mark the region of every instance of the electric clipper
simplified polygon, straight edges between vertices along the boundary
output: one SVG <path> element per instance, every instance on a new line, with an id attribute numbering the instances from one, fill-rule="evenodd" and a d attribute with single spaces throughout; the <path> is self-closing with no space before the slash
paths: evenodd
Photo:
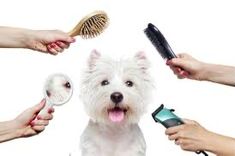
<path id="1" fill-rule="evenodd" d="M 163 104 L 160 107 L 155 110 L 152 114 L 153 119 L 157 122 L 158 122 L 164 126 L 166 128 L 168 128 L 184 124 L 183 120 L 173 113 L 174 111 L 173 109 L 169 109 L 165 108 Z M 198 151 L 195 153 L 200 154 L 201 154 L 201 153 L 205 155 L 205 156 L 209 156 L 208 155 L 205 151 Z"/>

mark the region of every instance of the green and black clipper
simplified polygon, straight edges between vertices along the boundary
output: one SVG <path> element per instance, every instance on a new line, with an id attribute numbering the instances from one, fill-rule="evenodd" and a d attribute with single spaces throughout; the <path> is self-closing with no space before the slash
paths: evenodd
<path id="1" fill-rule="evenodd" d="M 160 107 L 155 110 L 152 114 L 153 119 L 157 122 L 161 123 L 165 128 L 168 128 L 184 124 L 183 120 L 177 116 L 173 113 L 174 111 L 174 109 L 170 109 L 164 108 L 164 107 L 163 103 Z M 201 154 L 201 153 L 205 155 L 205 156 L 209 156 L 208 155 L 205 151 L 198 151 L 195 153 L 200 154 Z"/>
<path id="2" fill-rule="evenodd" d="M 152 114 L 153 119 L 157 122 L 161 123 L 165 128 L 167 128 L 183 124 L 185 123 L 177 116 L 173 113 L 174 111 L 175 110 L 171 109 L 164 108 L 164 107 L 163 103 L 160 107 L 155 110 Z"/>

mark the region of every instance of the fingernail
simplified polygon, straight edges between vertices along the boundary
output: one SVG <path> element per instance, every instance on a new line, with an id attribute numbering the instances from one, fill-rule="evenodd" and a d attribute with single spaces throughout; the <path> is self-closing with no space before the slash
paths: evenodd
<path id="1" fill-rule="evenodd" d="M 169 65 L 170 64 L 168 59 L 166 62 L 166 65 Z"/>
<path id="2" fill-rule="evenodd" d="M 31 123 L 30 121 L 30 125 L 33 126 L 36 124 L 32 121 Z"/>
<path id="3" fill-rule="evenodd" d="M 69 40 L 69 42 L 73 43 L 77 40 L 74 38 L 70 37 Z"/>
<path id="4" fill-rule="evenodd" d="M 176 68 L 178 73 L 180 73 L 182 71 L 181 68 L 178 67 Z"/>
<path id="5" fill-rule="evenodd" d="M 54 111 L 50 108 L 49 107 L 48 112 L 49 114 L 53 112 Z"/>
<path id="6" fill-rule="evenodd" d="M 51 48 L 55 48 L 56 47 L 55 43 L 52 43 L 51 46 Z"/>
<path id="7" fill-rule="evenodd" d="M 166 64 L 169 65 L 173 64 L 172 63 L 172 60 L 167 60 Z"/>
<path id="8" fill-rule="evenodd" d="M 183 71 L 183 75 L 184 77 L 188 77 L 189 76 L 188 72 Z"/>

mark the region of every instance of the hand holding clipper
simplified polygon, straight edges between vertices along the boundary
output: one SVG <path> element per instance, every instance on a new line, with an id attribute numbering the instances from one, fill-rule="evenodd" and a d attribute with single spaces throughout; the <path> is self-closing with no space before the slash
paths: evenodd
<path id="1" fill-rule="evenodd" d="M 164 107 L 163 103 L 160 107 L 155 110 L 152 114 L 153 119 L 157 122 L 161 123 L 165 128 L 168 128 L 184 124 L 183 120 L 177 116 L 172 112 L 175 110 L 171 109 L 164 108 Z M 209 156 L 208 155 L 205 151 L 196 151 L 197 154 L 201 154 L 201 153 L 205 155 L 205 156 Z"/>

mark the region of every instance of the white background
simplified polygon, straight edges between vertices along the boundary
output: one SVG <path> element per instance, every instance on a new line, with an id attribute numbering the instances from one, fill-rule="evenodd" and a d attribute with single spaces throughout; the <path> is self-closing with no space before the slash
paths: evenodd
<path id="1" fill-rule="evenodd" d="M 208 129 L 222 134 L 235 137 L 234 110 L 234 88 L 207 82 L 198 82 L 190 80 L 178 80 L 167 66 L 160 56 L 142 32 L 148 22 L 152 22 L 161 30 L 176 53 L 187 52 L 200 60 L 208 62 L 235 66 L 235 36 L 235 24 L 234 20 L 235 10 L 235 5 L 233 1 L 220 0 L 199 0 L 195 1 L 183 0 L 174 1 L 168 0 L 128 0 L 101 0 L 59 0 L 55 1 L 43 0 L 1 0 L 0 7 L 0 25 L 38 29 L 60 29 L 66 32 L 73 28 L 84 15 L 95 10 L 103 10 L 107 12 L 110 18 L 110 24 L 107 30 L 100 36 L 91 40 L 84 40 L 77 36 L 77 43 L 71 45 L 70 49 L 55 57 L 24 49 L 0 49 L 0 91 L 1 95 L 0 106 L 0 121 L 10 120 L 27 108 L 39 102 L 43 97 L 42 90 L 44 81 L 47 76 L 56 72 L 62 72 L 70 76 L 75 85 L 74 95 L 67 105 L 55 108 L 54 119 L 42 134 L 34 137 L 16 140 L 0 144 L 0 156 L 40 156 L 45 155 L 68 156 L 70 152 L 79 155 L 79 137 L 87 123 L 88 118 L 83 110 L 83 106 L 79 99 L 79 89 L 80 75 L 86 64 L 86 60 L 91 50 L 96 48 L 103 54 L 119 58 L 125 56 L 131 56 L 139 50 L 144 50 L 152 63 L 151 72 L 155 80 L 156 89 L 154 93 L 154 99 L 150 105 L 147 113 L 142 119 L 140 125 L 144 133 L 147 144 L 147 156 L 189 156 L 195 153 L 184 152 L 165 136 L 163 127 L 153 121 L 150 114 L 162 103 L 170 108 L 174 108 L 179 116 L 196 120 Z"/>

